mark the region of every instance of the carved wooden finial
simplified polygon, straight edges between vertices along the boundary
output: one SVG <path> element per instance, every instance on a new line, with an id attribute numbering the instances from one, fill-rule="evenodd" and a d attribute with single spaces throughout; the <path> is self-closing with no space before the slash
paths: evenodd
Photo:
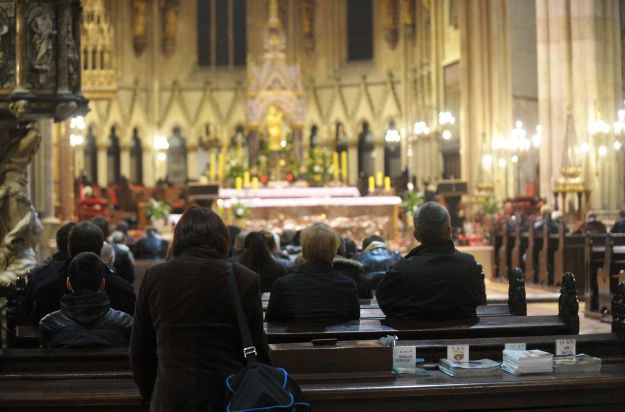
<path id="1" fill-rule="evenodd" d="M 508 307 L 511 314 L 518 316 L 527 316 L 527 306 L 525 286 L 525 277 L 523 271 L 518 267 L 514 267 L 509 274 Z"/>
<path id="2" fill-rule="evenodd" d="M 560 291 L 559 304 L 559 312 L 558 316 L 569 326 L 572 334 L 579 334 L 579 305 L 577 295 L 575 276 L 572 273 L 568 272 L 564 274 L 562 281 L 562 287 Z"/>
<path id="3" fill-rule="evenodd" d="M 612 332 L 617 333 L 625 333 L 625 282 L 621 282 L 617 287 L 615 292 L 612 298 Z"/>

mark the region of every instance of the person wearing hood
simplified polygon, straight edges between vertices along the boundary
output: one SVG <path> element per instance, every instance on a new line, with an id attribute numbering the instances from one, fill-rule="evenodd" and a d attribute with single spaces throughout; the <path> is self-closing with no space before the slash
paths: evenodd
<path id="1" fill-rule="evenodd" d="M 402 258 L 400 254 L 389 250 L 385 241 L 381 236 L 373 235 L 368 237 L 363 241 L 362 248 L 362 253 L 353 257 L 353 259 L 362 263 L 365 273 L 385 272 Z"/>
<path id="2" fill-rule="evenodd" d="M 133 320 L 132 316 L 120 311 L 112 309 L 107 295 L 104 290 L 105 284 L 104 274 L 106 270 L 99 256 L 90 252 L 83 252 L 74 257 L 69 266 L 67 281 L 67 288 L 71 293 L 64 295 L 61 300 L 61 309 L 47 315 L 39 322 L 40 342 L 42 348 L 126 347 L 129 343 Z"/>
<path id="3" fill-rule="evenodd" d="M 361 263 L 348 257 L 347 246 L 351 240 L 344 237 L 339 238 L 340 242 L 337 254 L 333 261 L 333 266 L 336 272 L 341 273 L 351 278 L 356 284 L 358 288 L 358 293 L 359 299 L 372 299 L 372 291 L 365 279 L 363 278 L 364 268 Z M 355 243 L 352 240 L 351 243 Z"/>
<path id="4" fill-rule="evenodd" d="M 380 308 L 388 318 L 427 320 L 439 320 L 471 318 L 476 317 L 476 309 L 485 299 L 482 287 L 481 267 L 471 255 L 458 251 L 451 239 L 450 215 L 445 207 L 435 202 L 427 202 L 418 209 L 414 216 L 414 236 L 421 244 L 387 272 L 379 283 L 376 295 Z"/>

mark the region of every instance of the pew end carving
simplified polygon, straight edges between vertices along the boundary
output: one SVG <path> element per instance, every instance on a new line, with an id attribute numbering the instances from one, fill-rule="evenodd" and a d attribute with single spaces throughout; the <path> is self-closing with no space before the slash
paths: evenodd
<path id="1" fill-rule="evenodd" d="M 5 299 L 4 309 L 5 311 L 4 318 L 6 330 L 6 343 L 7 347 L 15 346 L 17 321 L 20 308 L 23 307 L 23 303 L 26 287 L 26 283 L 24 278 L 18 278 L 15 284 L 11 284 L 4 286 L 0 286 L 0 297 Z M 0 333 L 0 348 L 4 347 L 2 340 L 2 336 Z M 4 326 L 2 323 L 0 317 L 0 326 Z"/>
<path id="2" fill-rule="evenodd" d="M 621 282 L 617 287 L 615 292 L 612 298 L 612 333 L 625 334 L 625 282 Z"/>
<path id="3" fill-rule="evenodd" d="M 560 291 L 558 315 L 563 322 L 568 325 L 573 335 L 574 334 L 579 334 L 579 306 L 576 287 L 575 278 L 574 274 L 568 272 L 564 274 L 562 281 L 562 287 Z"/>
<path id="4" fill-rule="evenodd" d="M 508 300 L 508 307 L 511 314 L 517 316 L 527 316 L 527 306 L 525 286 L 525 277 L 523 272 L 520 267 L 515 267 L 510 271 L 508 281 L 509 279 Z"/>

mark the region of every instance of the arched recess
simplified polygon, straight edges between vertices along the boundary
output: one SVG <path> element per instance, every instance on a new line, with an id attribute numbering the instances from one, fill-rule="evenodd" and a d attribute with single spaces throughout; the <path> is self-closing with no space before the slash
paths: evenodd
<path id="1" fill-rule="evenodd" d="M 401 176 L 402 171 L 401 168 L 401 137 L 394 120 L 391 120 L 388 124 L 388 128 L 385 132 L 384 141 L 384 169 L 385 175 L 395 179 Z"/>
<path id="2" fill-rule="evenodd" d="M 342 122 L 338 121 L 335 124 L 335 140 L 336 152 L 340 153 L 348 150 L 349 145 L 349 141 L 345 126 Z"/>
<path id="3" fill-rule="evenodd" d="M 174 127 L 171 135 L 168 141 L 169 145 L 167 152 L 167 181 L 174 184 L 183 184 L 187 182 L 187 155 L 186 140 L 182 133 L 180 127 Z"/>
<path id="4" fill-rule="evenodd" d="M 107 184 L 113 184 L 118 182 L 121 175 L 121 156 L 119 136 L 118 135 L 116 126 L 111 126 L 110 133 L 108 138 L 107 151 Z"/>
<path id="5" fill-rule="evenodd" d="M 311 149 L 317 146 L 319 146 L 320 142 L 319 130 L 318 126 L 315 124 L 311 126 L 310 131 L 309 140 Z"/>
<path id="6" fill-rule="evenodd" d="M 358 175 L 361 179 L 375 174 L 375 150 L 374 137 L 370 129 L 368 121 L 362 121 L 361 128 L 358 138 Z"/>
<path id="7" fill-rule="evenodd" d="M 87 129 L 86 141 L 84 148 L 84 173 L 91 184 L 97 183 L 98 169 L 97 139 L 94 132 L 94 125 L 89 125 Z"/>
<path id="8" fill-rule="evenodd" d="M 138 128 L 134 127 L 132 133 L 131 141 L 130 158 L 130 180 L 131 184 L 138 185 L 143 185 L 143 151 L 141 139 Z"/>

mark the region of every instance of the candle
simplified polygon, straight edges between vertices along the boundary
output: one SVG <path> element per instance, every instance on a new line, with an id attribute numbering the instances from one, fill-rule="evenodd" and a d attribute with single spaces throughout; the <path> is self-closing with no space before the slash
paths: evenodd
<path id="1" fill-rule="evenodd" d="M 252 189 L 254 190 L 258 190 L 259 186 L 259 181 L 258 177 L 253 177 L 252 180 Z"/>
<path id="2" fill-rule="evenodd" d="M 235 180 L 235 187 L 237 192 L 241 191 L 242 189 L 243 184 L 242 179 L 239 175 Z"/>
<path id="3" fill-rule="evenodd" d="M 249 171 L 245 171 L 243 177 L 243 184 L 245 188 L 248 188 L 250 185 L 250 173 Z"/>
<path id="4" fill-rule="evenodd" d="M 381 172 L 377 172 L 376 177 L 376 184 L 379 188 L 380 187 L 383 185 L 383 173 Z"/>
<path id="5" fill-rule="evenodd" d="M 339 156 L 337 152 L 333 152 L 333 174 L 334 180 L 338 180 L 339 178 Z"/>
<path id="6" fill-rule="evenodd" d="M 368 189 L 370 193 L 375 191 L 376 186 L 375 183 L 375 178 L 372 176 L 370 176 L 369 179 L 369 189 Z"/>
<path id="7" fill-rule="evenodd" d="M 224 179 L 225 175 L 225 156 L 223 152 L 219 153 L 218 160 L 218 173 L 219 179 L 220 181 Z"/>
<path id="8" fill-rule="evenodd" d="M 209 180 L 214 183 L 216 176 L 216 156 L 215 152 L 211 152 L 209 158 Z"/>
<path id="9" fill-rule="evenodd" d="M 391 180 L 389 176 L 386 176 L 384 179 L 384 189 L 388 191 L 389 190 L 391 189 Z"/>
<path id="10" fill-rule="evenodd" d="M 342 174 L 342 178 L 347 184 L 348 176 L 348 166 L 347 155 L 347 151 L 343 151 L 342 153 L 341 151 L 341 158 Z"/>

